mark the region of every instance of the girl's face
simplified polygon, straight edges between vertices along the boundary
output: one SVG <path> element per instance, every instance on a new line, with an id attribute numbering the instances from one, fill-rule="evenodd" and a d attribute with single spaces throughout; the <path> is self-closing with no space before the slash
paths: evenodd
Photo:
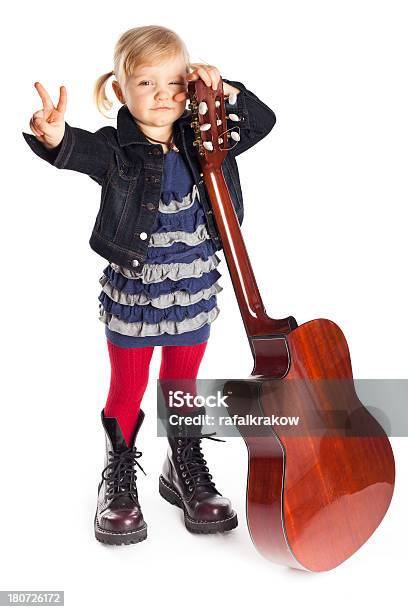
<path id="1" fill-rule="evenodd" d="M 178 96 L 182 101 L 175 100 L 175 96 L 188 88 L 186 79 L 187 71 L 186 62 L 182 55 L 178 55 L 156 66 L 143 65 L 136 67 L 134 75 L 127 79 L 125 90 L 121 93 L 118 86 L 113 88 L 121 102 L 126 104 L 133 117 L 141 124 L 153 127 L 163 127 L 172 125 L 184 112 L 186 104 L 185 96 Z"/>

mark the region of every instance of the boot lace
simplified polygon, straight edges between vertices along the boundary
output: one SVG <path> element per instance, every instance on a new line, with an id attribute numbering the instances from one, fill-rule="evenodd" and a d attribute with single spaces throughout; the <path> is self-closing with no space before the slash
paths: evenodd
<path id="1" fill-rule="evenodd" d="M 136 476 L 135 465 L 137 465 L 146 476 L 146 474 L 137 460 L 142 456 L 142 452 L 135 449 L 137 448 L 131 448 L 123 451 L 110 450 L 108 453 L 108 463 L 102 472 L 102 479 L 106 481 L 107 493 L 107 499 L 112 500 L 129 493 L 133 497 L 137 494 L 136 483 L 137 474 Z"/>
<path id="2" fill-rule="evenodd" d="M 210 488 L 216 490 L 215 484 L 212 480 L 212 476 L 209 472 L 201 447 L 201 443 L 202 439 L 207 439 L 219 442 L 225 442 L 225 440 L 213 437 L 216 433 L 206 434 L 196 438 L 177 438 L 177 460 L 180 464 L 180 468 L 182 476 L 190 492 L 194 491 L 199 486 L 205 486 Z"/>

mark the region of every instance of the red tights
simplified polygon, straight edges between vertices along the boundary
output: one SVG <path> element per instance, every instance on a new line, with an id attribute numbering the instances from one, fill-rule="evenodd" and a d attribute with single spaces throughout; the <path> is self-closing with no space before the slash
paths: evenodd
<path id="1" fill-rule="evenodd" d="M 129 446 L 131 438 L 139 413 L 141 402 L 148 383 L 150 362 L 153 354 L 154 347 L 128 348 L 118 347 L 107 340 L 109 354 L 111 366 L 111 379 L 109 392 L 104 411 L 105 417 L 116 417 L 126 441 Z M 207 342 L 191 346 L 163 346 L 159 379 L 196 379 L 201 362 L 206 348 Z"/>

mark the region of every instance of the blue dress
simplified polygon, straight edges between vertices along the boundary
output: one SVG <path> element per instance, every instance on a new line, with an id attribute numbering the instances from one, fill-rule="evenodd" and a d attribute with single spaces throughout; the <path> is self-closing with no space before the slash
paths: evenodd
<path id="1" fill-rule="evenodd" d="M 149 242 L 145 263 L 139 271 L 121 266 L 112 262 L 105 268 L 99 281 L 103 288 L 99 296 L 100 319 L 105 325 L 105 334 L 109 341 L 118 346 L 129 348 L 171 345 L 194 345 L 207 341 L 210 334 L 210 325 L 218 317 L 217 294 L 223 289 L 217 282 L 221 275 L 216 268 L 221 261 L 215 251 L 215 247 L 209 235 L 204 212 L 199 200 L 199 194 L 190 171 L 179 153 L 171 150 L 164 156 L 163 180 L 158 213 Z"/>

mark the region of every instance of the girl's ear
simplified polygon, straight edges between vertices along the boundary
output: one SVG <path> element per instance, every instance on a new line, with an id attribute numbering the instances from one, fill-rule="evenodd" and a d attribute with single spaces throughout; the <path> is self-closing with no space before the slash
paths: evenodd
<path id="1" fill-rule="evenodd" d="M 123 104 L 125 104 L 125 100 L 120 87 L 119 82 L 114 80 L 113 82 L 112 80 L 112 87 L 119 101 Z"/>

